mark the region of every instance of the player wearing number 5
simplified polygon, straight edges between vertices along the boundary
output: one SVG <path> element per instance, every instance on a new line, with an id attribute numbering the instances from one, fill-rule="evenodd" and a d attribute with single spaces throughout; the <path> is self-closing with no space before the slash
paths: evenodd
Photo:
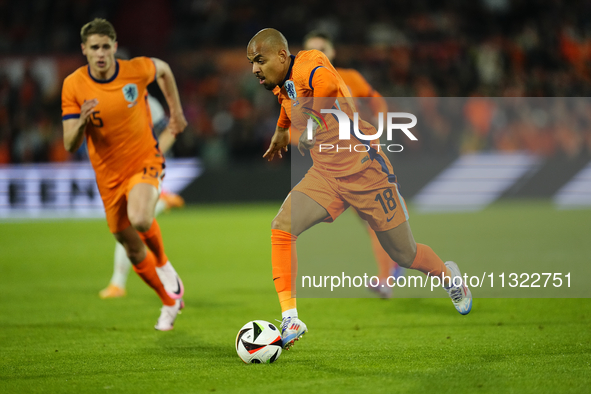
<path id="1" fill-rule="evenodd" d="M 304 231 L 322 221 L 332 222 L 351 205 L 375 232 L 382 246 L 392 259 L 404 267 L 418 270 L 428 275 L 455 277 L 462 275 L 454 262 L 444 263 L 430 247 L 415 243 L 408 221 L 407 210 L 398 190 L 391 164 L 383 152 L 373 148 L 368 152 L 348 149 L 354 140 L 339 140 L 339 123 L 336 117 L 327 116 L 315 130 L 311 139 L 307 138 L 309 132 L 303 132 L 298 147 L 301 153 L 309 149 L 314 164 L 287 197 L 272 224 L 272 256 L 273 277 L 282 310 L 282 331 L 283 347 L 288 348 L 307 331 L 307 327 L 298 317 L 294 285 L 297 271 L 296 239 Z M 346 84 L 324 54 L 318 50 L 301 51 L 295 56 L 291 55 L 285 37 L 276 29 L 264 29 L 253 37 L 247 47 L 247 57 L 252 64 L 252 71 L 262 85 L 276 95 L 281 105 L 281 111 L 274 136 L 264 157 L 270 160 L 286 151 L 290 141 L 290 126 L 304 131 L 312 121 L 303 121 L 302 111 L 296 111 L 306 103 L 314 108 L 302 108 L 318 116 L 323 109 L 339 108 L 352 122 L 356 109 Z M 472 301 L 470 290 L 461 283 L 454 285 L 447 282 L 447 290 L 458 312 L 465 314 L 470 312 Z M 361 121 L 359 127 L 364 135 L 374 135 L 376 131 L 369 123 Z M 341 147 L 327 153 L 319 149 L 320 145 Z"/>
<path id="2" fill-rule="evenodd" d="M 164 331 L 172 329 L 175 318 L 184 305 L 182 298 L 184 289 L 181 281 L 165 254 L 159 226 L 154 217 L 154 209 L 160 193 L 160 184 L 164 175 L 165 161 L 152 130 L 151 118 L 147 100 L 147 85 L 156 80 L 164 95 L 171 113 L 168 129 L 175 136 L 183 131 L 187 125 L 181 106 L 175 79 L 168 64 L 158 59 L 139 57 L 128 61 L 114 59 L 117 49 L 116 34 L 112 25 L 104 19 L 96 19 L 83 26 L 81 33 L 81 48 L 89 64 L 78 69 L 64 80 L 62 94 L 62 114 L 65 148 L 71 152 L 76 151 L 86 138 L 90 160 L 96 173 L 97 184 L 104 204 L 108 226 L 118 242 L 122 244 L 137 273 L 159 296 L 163 304 L 160 317 L 155 328 Z"/>

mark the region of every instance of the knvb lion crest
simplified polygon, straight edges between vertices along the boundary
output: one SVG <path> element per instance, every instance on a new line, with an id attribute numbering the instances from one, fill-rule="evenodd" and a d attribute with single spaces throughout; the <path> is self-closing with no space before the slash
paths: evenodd
<path id="1" fill-rule="evenodd" d="M 293 81 L 289 80 L 285 82 L 285 88 L 288 95 L 290 99 L 294 100 L 297 96 L 295 88 Z"/>
<path id="2" fill-rule="evenodd" d="M 138 89 L 136 84 L 131 83 L 126 85 L 122 88 L 122 90 L 123 94 L 126 101 L 130 103 L 127 107 L 131 107 L 137 104 L 137 100 L 139 95 Z"/>

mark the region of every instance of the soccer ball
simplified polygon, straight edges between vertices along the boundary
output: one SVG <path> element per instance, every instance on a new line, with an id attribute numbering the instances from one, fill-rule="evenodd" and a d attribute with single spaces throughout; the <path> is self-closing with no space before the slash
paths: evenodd
<path id="1" fill-rule="evenodd" d="M 254 320 L 244 325 L 239 331 L 236 338 L 236 350 L 239 357 L 246 363 L 271 363 L 277 360 L 281 354 L 282 348 L 282 342 L 280 333 L 276 326 L 266 321 L 260 320 Z"/>

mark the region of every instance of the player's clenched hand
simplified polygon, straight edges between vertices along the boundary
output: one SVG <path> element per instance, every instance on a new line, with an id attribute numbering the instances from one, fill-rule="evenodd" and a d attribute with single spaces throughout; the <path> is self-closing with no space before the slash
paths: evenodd
<path id="1" fill-rule="evenodd" d="M 95 97 L 95 99 L 85 101 L 81 106 L 80 118 L 80 122 L 85 126 L 93 112 L 93 109 L 98 105 L 98 101 Z"/>
<path id="2" fill-rule="evenodd" d="M 277 127 L 277 128 L 273 136 L 269 147 L 263 157 L 271 161 L 274 157 L 276 153 L 282 159 L 282 151 L 287 152 L 290 140 L 289 129 L 285 129 Z"/>
<path id="3" fill-rule="evenodd" d="M 183 113 L 181 111 L 181 113 L 173 115 L 172 114 L 167 127 L 167 128 L 174 137 L 178 136 L 178 134 L 182 133 L 187 126 L 188 124 L 185 118 Z"/>

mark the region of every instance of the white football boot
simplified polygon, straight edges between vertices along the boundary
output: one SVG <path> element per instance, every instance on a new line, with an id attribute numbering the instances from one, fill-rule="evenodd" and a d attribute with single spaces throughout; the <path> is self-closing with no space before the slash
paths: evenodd
<path id="1" fill-rule="evenodd" d="M 369 282 L 367 287 L 369 291 L 376 293 L 380 298 L 384 299 L 388 299 L 392 297 L 393 290 L 392 287 L 388 286 L 386 280 L 387 279 L 383 279 L 379 281 L 378 285 L 374 286 L 372 286 Z"/>
<path id="2" fill-rule="evenodd" d="M 450 275 L 452 280 L 450 287 L 443 287 L 448 293 L 456 309 L 460 314 L 465 315 L 471 311 L 472 303 L 472 296 L 469 289 L 464 282 L 461 276 L 461 273 L 456 263 L 452 261 L 444 262 L 450 271 Z M 459 277 L 461 281 L 458 286 L 454 285 L 453 278 Z M 459 279 L 455 279 L 455 284 L 458 284 Z"/>
<path id="3" fill-rule="evenodd" d="M 295 317 L 287 317 L 283 318 L 281 326 L 281 332 L 282 344 L 284 349 L 289 350 L 294 344 L 294 342 L 299 340 L 308 330 L 306 324 L 302 322 L 299 318 Z"/>
<path id="4" fill-rule="evenodd" d="M 183 299 L 175 300 L 175 305 L 169 306 L 163 305 L 161 309 L 161 314 L 154 328 L 160 331 L 169 331 L 173 329 L 173 325 L 178 314 L 180 314 L 185 305 Z"/>
<path id="5" fill-rule="evenodd" d="M 164 266 L 160 267 L 156 267 L 156 271 L 166 291 L 171 298 L 177 300 L 182 298 L 184 294 L 184 288 L 183 283 L 171 263 L 168 261 Z"/>

